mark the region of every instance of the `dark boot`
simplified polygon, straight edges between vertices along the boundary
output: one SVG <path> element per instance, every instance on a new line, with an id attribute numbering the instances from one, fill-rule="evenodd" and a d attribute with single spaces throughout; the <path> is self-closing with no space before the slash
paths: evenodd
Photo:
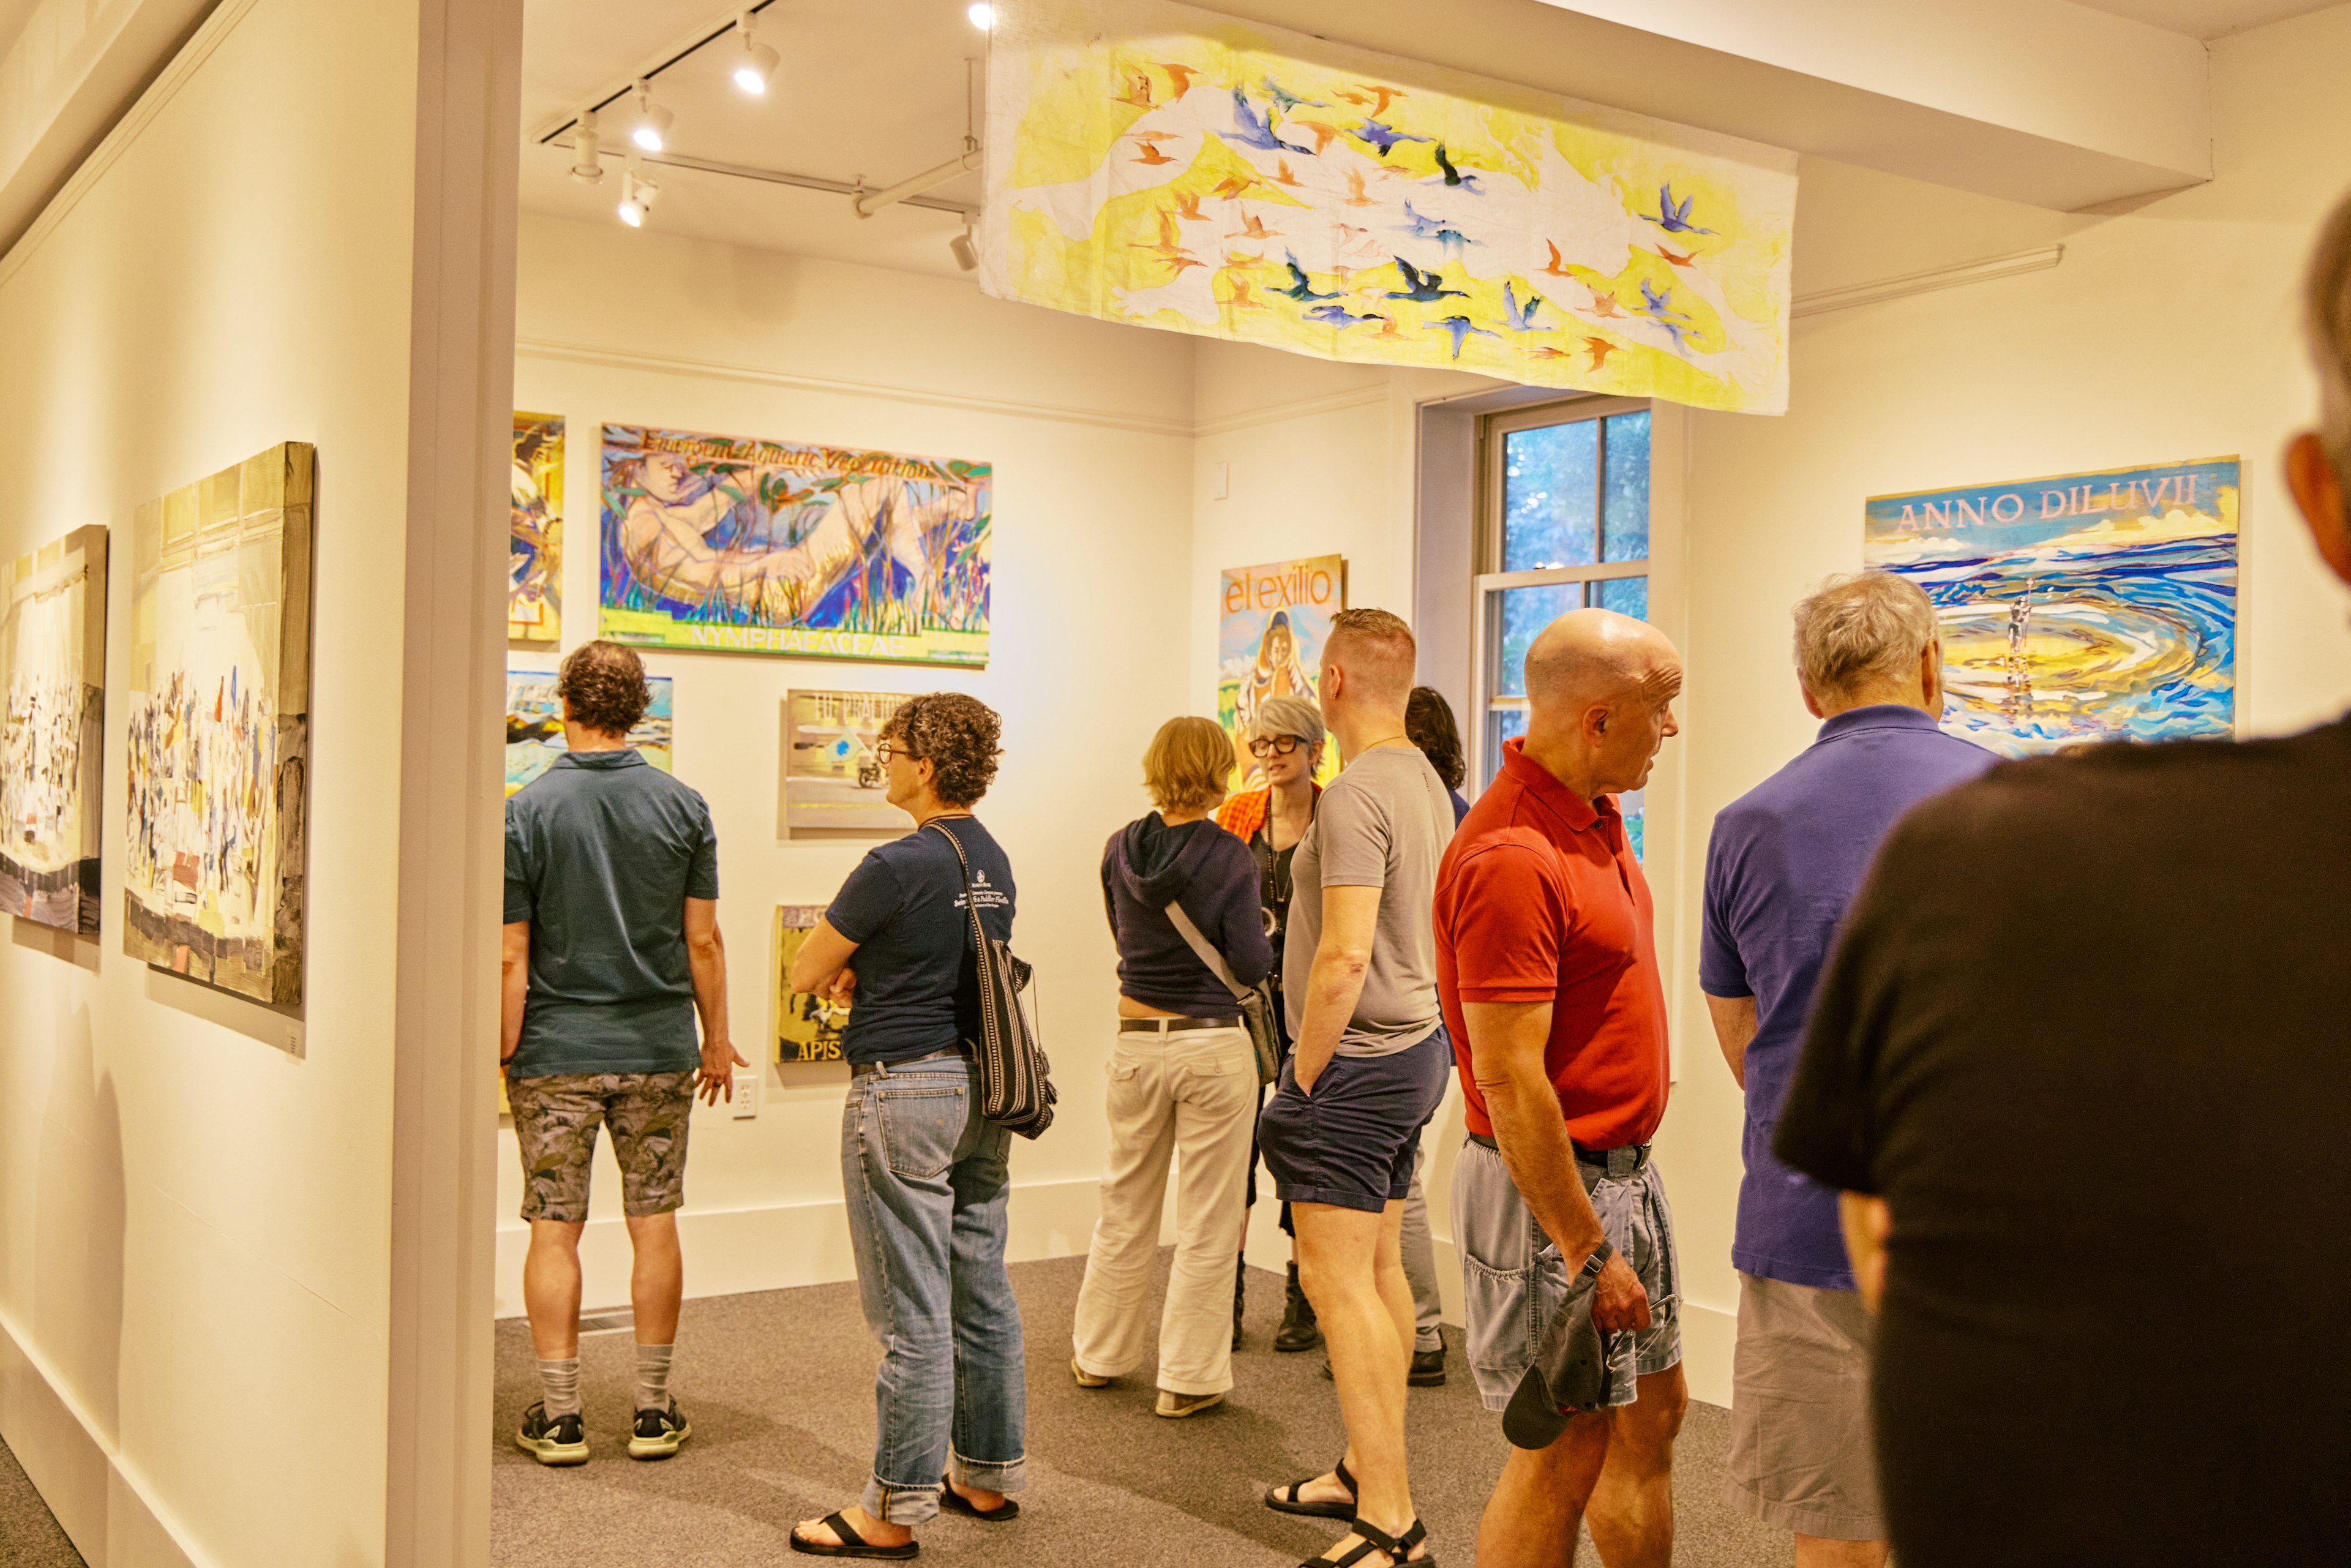
<path id="1" fill-rule="evenodd" d="M 1285 1314 L 1275 1339 L 1274 1347 L 1278 1352 L 1302 1352 L 1316 1348 L 1322 1343 L 1323 1336 L 1317 1322 L 1313 1308 L 1300 1285 L 1297 1264 L 1293 1262 L 1288 1266 Z"/>
<path id="2" fill-rule="evenodd" d="M 1238 1261 L 1233 1309 L 1233 1328 L 1231 1347 L 1234 1352 L 1241 1351 L 1243 1344 L 1243 1323 L 1246 1302 L 1246 1254 L 1241 1254 Z"/>

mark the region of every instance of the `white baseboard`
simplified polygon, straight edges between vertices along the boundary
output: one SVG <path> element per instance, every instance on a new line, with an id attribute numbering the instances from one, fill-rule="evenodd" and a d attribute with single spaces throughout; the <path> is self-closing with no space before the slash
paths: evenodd
<path id="1" fill-rule="evenodd" d="M 89 1568 L 213 1568 L 212 1562 L 191 1544 L 109 1441 L 5 1316 L 0 1316 L 0 1434 Z"/>
<path id="2" fill-rule="evenodd" d="M 1731 1377 L 1737 1319 L 1736 1307 L 1727 1310 L 1684 1299 L 1681 1308 L 1681 1329 L 1685 1374 L 1691 1398 L 1728 1409 L 1731 1402 Z"/>
<path id="3" fill-rule="evenodd" d="M 680 1212 L 678 1222 L 688 1297 L 723 1295 L 848 1281 L 856 1277 L 843 1201 L 836 1198 L 810 1203 Z M 1087 1249 L 1098 1206 L 1098 1179 L 1016 1184 L 1009 1207 L 1008 1260 L 1081 1255 Z M 629 1299 L 630 1246 L 622 1218 L 590 1220 L 581 1237 L 582 1303 L 590 1310 L 625 1304 Z M 508 1219 L 497 1227 L 495 1314 L 517 1317 L 524 1311 L 518 1284 L 529 1235 L 527 1224 Z"/>

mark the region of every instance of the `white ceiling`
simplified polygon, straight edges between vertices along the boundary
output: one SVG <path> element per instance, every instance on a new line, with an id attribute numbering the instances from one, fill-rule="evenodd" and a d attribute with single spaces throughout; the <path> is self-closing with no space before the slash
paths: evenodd
<path id="1" fill-rule="evenodd" d="M 954 158 L 965 149 L 967 59 L 985 56 L 986 37 L 967 21 L 967 0 L 778 0 L 759 16 L 758 39 L 777 48 L 783 59 L 765 99 L 749 99 L 730 83 L 734 40 L 722 39 L 653 79 L 656 100 L 675 113 L 670 149 L 693 158 L 883 187 Z M 527 0 L 520 193 L 526 209 L 616 223 L 625 100 L 604 114 L 605 180 L 590 187 L 568 177 L 572 153 L 538 140 L 572 114 L 691 40 L 723 26 L 733 13 L 702 0 Z M 900 205 L 860 220 L 845 197 L 680 168 L 648 169 L 661 192 L 649 224 L 664 231 L 914 271 L 956 274 L 946 244 L 963 226 L 955 214 Z M 975 172 L 938 188 L 932 195 L 977 207 L 980 181 Z"/>
<path id="2" fill-rule="evenodd" d="M 2330 7 L 2341 0 L 2074 0 L 2087 8 L 2139 21 L 2177 34 L 2209 40 Z"/>

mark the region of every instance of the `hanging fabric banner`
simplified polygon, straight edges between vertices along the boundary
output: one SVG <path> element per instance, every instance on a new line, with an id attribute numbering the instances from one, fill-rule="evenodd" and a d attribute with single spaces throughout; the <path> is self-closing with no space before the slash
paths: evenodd
<path id="1" fill-rule="evenodd" d="M 1666 399 L 1708 409 L 1783 412 L 1795 155 L 1775 149 L 1158 0 L 1008 0 L 997 5 L 989 79 L 981 282 L 987 293 L 1110 320 L 1262 344 L 1327 359 L 1466 370 L 1529 383 Z"/>

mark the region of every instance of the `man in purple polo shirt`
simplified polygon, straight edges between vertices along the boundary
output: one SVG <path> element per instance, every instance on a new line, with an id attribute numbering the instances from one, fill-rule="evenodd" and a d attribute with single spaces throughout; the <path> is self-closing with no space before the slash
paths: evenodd
<path id="1" fill-rule="evenodd" d="M 1879 1568 L 1888 1556 L 1868 1427 L 1869 1326 L 1842 1242 L 1836 1193 L 1782 1166 L 1771 1155 L 1772 1132 L 1795 1065 L 1813 995 L 1839 925 L 1883 836 L 1915 801 L 1976 776 L 1997 758 L 1939 730 L 1941 652 L 1932 604 L 1916 585 L 1881 571 L 1835 579 L 1795 608 L 1795 653 L 1804 706 L 1823 722 L 1815 744 L 1717 816 L 1707 862 L 1700 981 L 1726 1061 L 1745 1092 L 1744 1163 L 1732 1260 L 1742 1278 L 1727 1479 L 1735 1507 L 1794 1532 L 1797 1568 Z"/>

